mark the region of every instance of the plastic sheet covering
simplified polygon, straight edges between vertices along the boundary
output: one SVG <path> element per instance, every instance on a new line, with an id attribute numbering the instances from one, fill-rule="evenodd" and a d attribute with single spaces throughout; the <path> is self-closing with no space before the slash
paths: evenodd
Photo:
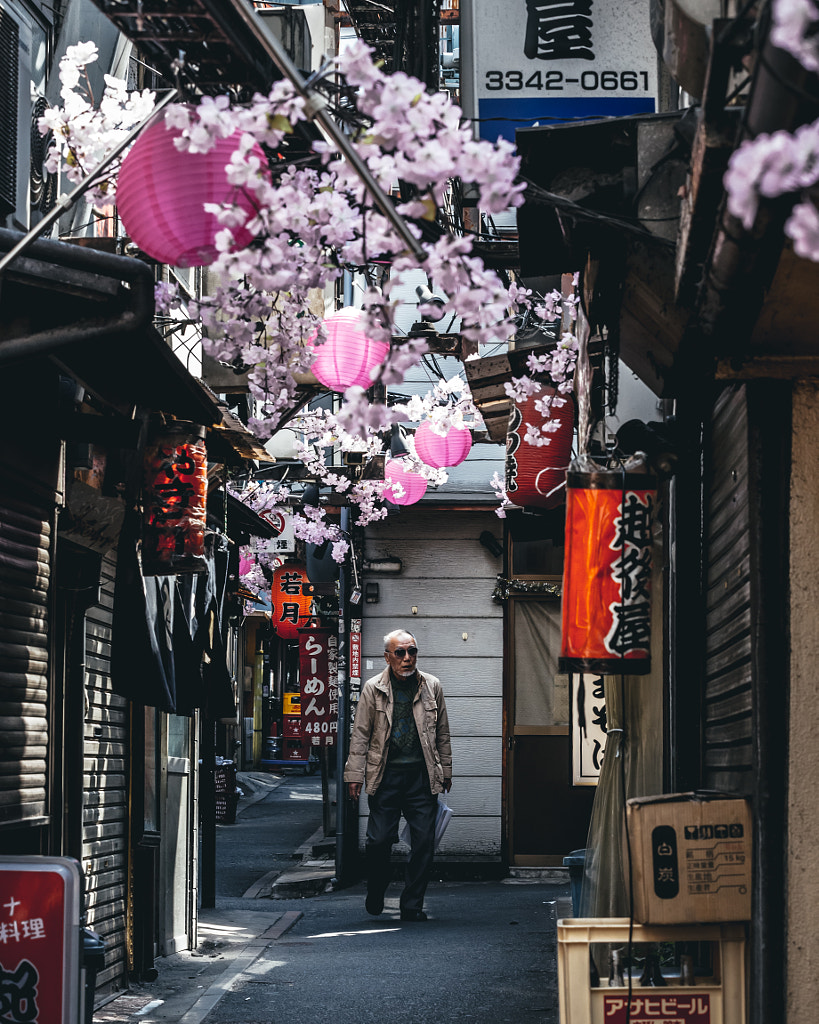
<path id="1" fill-rule="evenodd" d="M 606 676 L 604 680 L 608 730 L 604 759 L 593 806 L 588 837 L 580 904 L 580 917 L 625 917 L 629 915 L 628 873 L 624 848 L 624 816 L 623 769 L 625 773 L 625 799 L 662 792 L 662 738 L 663 734 L 662 631 L 655 627 L 652 637 L 652 672 L 648 675 Z M 652 618 L 655 623 L 662 623 L 662 605 L 661 552 L 655 535 L 653 559 L 652 602 Z"/>

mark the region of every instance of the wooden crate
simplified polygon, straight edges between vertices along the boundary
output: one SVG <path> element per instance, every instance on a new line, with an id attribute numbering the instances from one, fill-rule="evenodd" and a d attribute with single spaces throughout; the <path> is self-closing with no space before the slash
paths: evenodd
<path id="1" fill-rule="evenodd" d="M 630 1019 L 627 1017 L 628 999 L 628 978 L 624 986 L 609 986 L 607 977 L 601 977 L 598 985 L 591 985 L 590 946 L 594 944 L 628 945 L 630 921 L 626 918 L 576 919 L 558 920 L 558 971 L 560 1024 L 627 1024 L 664 1024 L 669 1021 L 679 1024 L 745 1024 L 745 925 L 740 923 L 695 925 L 633 926 L 632 941 L 634 945 L 645 943 L 706 942 L 713 943 L 713 975 L 697 978 L 694 985 L 680 985 L 672 976 L 663 987 L 641 987 L 636 977 L 632 982 Z"/>

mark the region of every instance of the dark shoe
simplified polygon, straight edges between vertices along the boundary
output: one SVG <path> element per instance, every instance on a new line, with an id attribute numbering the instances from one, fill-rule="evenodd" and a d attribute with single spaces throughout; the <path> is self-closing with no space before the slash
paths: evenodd
<path id="1" fill-rule="evenodd" d="M 368 894 L 365 900 L 365 908 L 368 914 L 376 917 L 382 913 L 384 906 L 384 895 Z"/>
<path id="2" fill-rule="evenodd" d="M 427 921 L 429 916 L 422 910 L 408 909 L 402 909 L 400 913 L 400 921 L 420 922 Z"/>

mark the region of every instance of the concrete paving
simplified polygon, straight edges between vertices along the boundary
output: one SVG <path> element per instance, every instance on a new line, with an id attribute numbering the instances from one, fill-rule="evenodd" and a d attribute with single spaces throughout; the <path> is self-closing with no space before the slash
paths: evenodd
<path id="1" fill-rule="evenodd" d="M 128 992 L 94 1012 L 99 1024 L 330 1024 L 428 1024 L 429 1020 L 460 1024 L 558 1024 L 556 980 L 555 922 L 570 913 L 569 886 L 565 876 L 541 878 L 528 875 L 483 881 L 432 881 L 425 904 L 431 920 L 421 923 L 401 923 L 398 912 L 399 882 L 389 887 L 383 915 L 371 917 L 364 912 L 364 882 L 333 892 L 326 877 L 314 895 L 308 885 L 288 891 L 275 881 L 317 871 L 332 872 L 332 864 L 314 858 L 314 839 L 321 836 L 322 804 L 320 779 L 295 776 L 240 778 L 241 796 L 235 825 L 219 827 L 217 839 L 217 907 L 200 911 L 199 948 L 157 960 L 157 981 L 132 985 Z"/>

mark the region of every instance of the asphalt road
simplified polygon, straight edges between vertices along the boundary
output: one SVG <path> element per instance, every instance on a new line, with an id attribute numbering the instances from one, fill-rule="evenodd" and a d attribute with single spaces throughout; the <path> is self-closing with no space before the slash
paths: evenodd
<path id="1" fill-rule="evenodd" d="M 294 865 L 293 852 L 322 825 L 320 779 L 293 775 L 262 799 L 240 811 L 236 825 L 220 826 L 217 841 L 217 905 L 222 908 L 298 911 L 303 915 L 291 929 L 226 981 L 226 992 L 205 1019 L 206 1024 L 424 1024 L 435 1021 L 451 1024 L 554 1024 L 558 1023 L 555 946 L 555 900 L 569 896 L 568 883 L 503 881 L 431 882 L 427 896 L 428 923 L 403 923 L 397 918 L 400 883 L 394 882 L 388 891 L 384 915 L 374 919 L 364 912 L 364 884 L 308 898 L 287 900 L 243 899 L 243 895 L 262 874 Z"/>
<path id="2" fill-rule="evenodd" d="M 275 777 L 271 775 L 271 791 L 261 800 L 240 809 L 235 824 L 217 826 L 216 851 L 216 890 L 218 905 L 223 908 L 233 906 L 232 900 L 240 900 L 257 880 L 271 871 L 283 871 L 297 863 L 293 853 L 322 826 L 321 777 L 294 774 L 285 777 L 278 785 Z M 248 900 L 236 905 L 247 908 Z"/>
<path id="3" fill-rule="evenodd" d="M 371 919 L 363 910 L 364 885 L 286 904 L 299 907 L 304 917 L 237 977 L 206 1021 L 210 1024 L 425 1024 L 442 1021 L 451 1024 L 557 1024 L 554 900 L 566 894 L 567 886 L 544 883 L 510 884 L 502 882 L 433 882 L 426 901 L 431 920 L 413 925 L 398 920 L 398 883 L 389 889 L 385 914 Z"/>

